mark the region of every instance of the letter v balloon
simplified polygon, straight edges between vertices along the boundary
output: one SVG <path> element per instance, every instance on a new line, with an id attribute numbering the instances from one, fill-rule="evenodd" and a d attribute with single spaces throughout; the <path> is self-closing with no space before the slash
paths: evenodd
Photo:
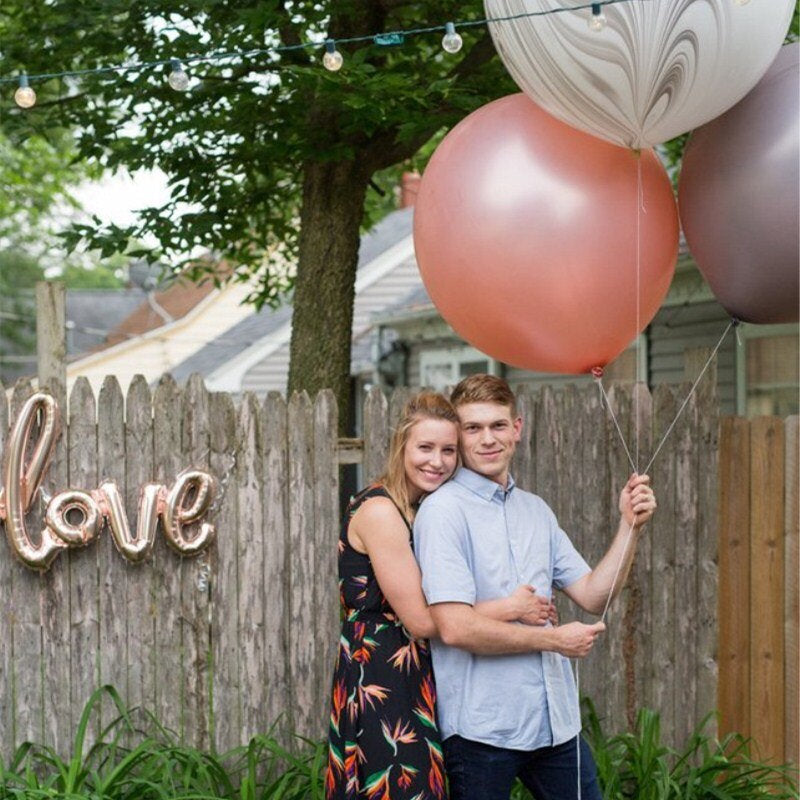
<path id="1" fill-rule="evenodd" d="M 537 371 L 583 373 L 612 361 L 652 319 L 668 290 L 678 254 L 678 215 L 669 177 L 653 151 L 623 149 L 570 127 L 546 113 L 520 93 L 491 102 L 464 119 L 441 142 L 424 173 L 415 210 L 415 248 L 423 282 L 443 318 L 470 344 L 506 364 Z"/>

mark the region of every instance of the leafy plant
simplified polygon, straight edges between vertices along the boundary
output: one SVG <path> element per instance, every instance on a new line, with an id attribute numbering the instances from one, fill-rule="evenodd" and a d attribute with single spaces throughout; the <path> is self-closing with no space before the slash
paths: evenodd
<path id="1" fill-rule="evenodd" d="M 771 765 L 752 758 L 749 740 L 738 734 L 729 734 L 719 741 L 705 732 L 711 715 L 705 718 L 679 751 L 662 744 L 659 714 L 647 708 L 639 710 L 633 731 L 606 738 L 595 710 L 588 699 L 584 699 L 585 717 L 585 733 L 594 755 L 605 800 L 624 800 L 628 798 L 639 800 L 753 800 L 758 797 L 797 798 L 796 770 L 787 765 Z"/>
<path id="2" fill-rule="evenodd" d="M 108 685 L 95 690 L 82 712 L 69 758 L 63 759 L 50 748 L 28 742 L 19 747 L 7 765 L 0 762 L 0 800 L 59 798 L 69 800 L 323 800 L 326 744 L 297 737 L 297 749 L 286 749 L 269 732 L 253 737 L 248 744 L 219 755 L 181 745 L 176 738 L 145 710 L 127 710 L 117 692 Z M 605 800 L 751 800 L 762 796 L 788 800 L 797 796 L 796 771 L 786 765 L 775 766 L 752 759 L 747 740 L 738 735 L 729 735 L 719 742 L 705 733 L 706 719 L 679 752 L 662 744 L 658 713 L 643 708 L 639 713 L 634 731 L 606 738 L 592 704 L 585 699 L 585 733 L 593 751 Z M 118 714 L 90 746 L 87 737 L 92 717 L 106 695 L 113 702 Z M 512 793 L 513 800 L 531 800 L 530 794 L 518 783 Z"/>
<path id="3" fill-rule="evenodd" d="M 27 742 L 19 747 L 7 765 L 0 764 L 0 800 L 49 798 L 109 800 L 322 800 L 324 793 L 325 746 L 300 738 L 300 753 L 296 754 L 281 746 L 269 733 L 253 737 L 248 744 L 218 756 L 179 744 L 174 736 L 145 711 L 126 710 L 116 690 L 106 685 L 94 692 L 83 709 L 69 759 L 61 759 L 52 749 Z M 104 696 L 111 698 L 118 712 L 118 717 L 100 733 L 97 743 L 88 747 L 87 734 L 92 714 Z M 137 729 L 135 717 L 144 718 L 145 730 Z"/>

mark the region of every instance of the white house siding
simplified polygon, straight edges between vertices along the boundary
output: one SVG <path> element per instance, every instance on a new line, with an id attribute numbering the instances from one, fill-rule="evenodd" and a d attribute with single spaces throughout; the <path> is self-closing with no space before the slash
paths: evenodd
<path id="1" fill-rule="evenodd" d="M 412 254 L 398 262 L 395 266 L 373 281 L 362 287 L 357 286 L 357 292 L 354 306 L 353 338 L 362 333 L 372 325 L 372 318 L 374 314 L 386 308 L 420 284 L 421 280 L 416 262 Z M 242 381 L 242 389 L 254 391 L 261 397 L 271 390 L 286 391 L 289 365 L 289 344 L 288 342 L 249 369 L 245 374 Z M 373 264 L 366 264 L 363 270 L 364 278 L 368 275 Z M 359 280 L 363 280 L 360 273 Z"/>
<path id="2" fill-rule="evenodd" d="M 253 391 L 262 397 L 271 391 L 277 391 L 286 394 L 290 356 L 290 344 L 286 343 L 246 372 L 242 380 L 241 391 Z"/>
<path id="3" fill-rule="evenodd" d="M 94 391 L 98 393 L 106 375 L 116 375 L 124 393 L 135 375 L 142 373 L 148 382 L 153 382 L 211 341 L 221 336 L 239 321 L 252 313 L 252 307 L 243 304 L 244 298 L 253 290 L 247 284 L 232 283 L 211 293 L 183 317 L 143 334 L 70 363 L 67 368 L 67 383 L 69 392 L 78 376 L 88 377 Z"/>

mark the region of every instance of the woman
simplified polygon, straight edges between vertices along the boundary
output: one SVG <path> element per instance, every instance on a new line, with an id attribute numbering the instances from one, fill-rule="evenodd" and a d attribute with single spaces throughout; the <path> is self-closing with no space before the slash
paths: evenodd
<path id="1" fill-rule="evenodd" d="M 416 506 L 423 496 L 435 490 L 455 472 L 458 460 L 458 419 L 452 406 L 442 395 L 423 391 L 406 402 L 391 443 L 386 472 L 379 481 L 356 496 L 349 505 L 339 541 L 339 581 L 344 620 L 334 676 L 326 789 L 327 800 L 390 796 L 395 800 L 445 797 L 443 760 L 435 715 L 435 691 L 426 639 L 437 633 L 423 595 L 419 570 L 412 551 L 412 522 Z M 478 612 L 500 619 L 543 625 L 554 611 L 547 600 L 536 595 L 531 586 L 520 586 L 508 597 L 476 604 Z"/>

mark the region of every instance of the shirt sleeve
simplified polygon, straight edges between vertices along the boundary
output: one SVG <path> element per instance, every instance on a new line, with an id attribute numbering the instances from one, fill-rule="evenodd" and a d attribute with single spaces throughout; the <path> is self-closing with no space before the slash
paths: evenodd
<path id="1" fill-rule="evenodd" d="M 552 574 L 553 578 L 553 585 L 560 590 L 570 585 L 592 570 L 574 546 L 566 533 L 561 529 L 553 512 L 548 508 L 550 519 L 551 541 L 551 552 L 553 556 Z"/>
<path id="2" fill-rule="evenodd" d="M 472 568 L 468 529 L 463 513 L 456 507 L 448 508 L 448 504 L 432 502 L 430 498 L 423 502 L 414 522 L 414 542 L 415 552 L 422 574 L 422 588 L 429 605 L 448 602 L 458 602 L 474 605 L 476 598 L 476 588 Z"/>

